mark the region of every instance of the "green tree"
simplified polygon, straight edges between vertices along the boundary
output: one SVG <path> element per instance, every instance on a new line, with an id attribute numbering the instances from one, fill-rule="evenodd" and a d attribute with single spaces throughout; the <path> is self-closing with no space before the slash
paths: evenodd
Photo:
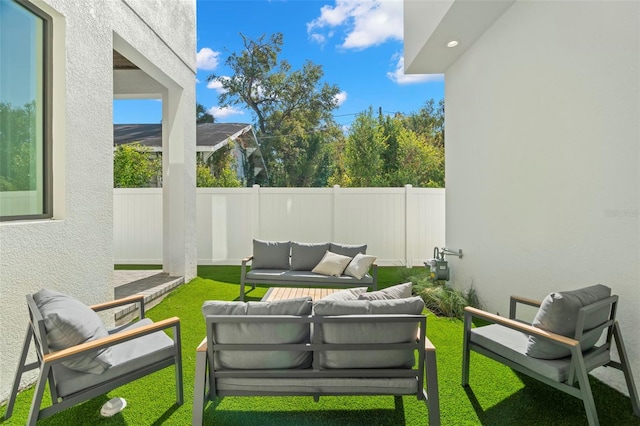
<path id="1" fill-rule="evenodd" d="M 154 155 L 148 147 L 143 146 L 137 143 L 119 145 L 114 152 L 114 187 L 119 188 L 136 188 L 154 186 L 152 181 L 160 176 L 161 172 L 161 160 Z"/>
<path id="2" fill-rule="evenodd" d="M 433 99 L 429 99 L 425 104 L 418 112 L 411 114 L 405 118 L 404 123 L 406 127 L 424 138 L 427 143 L 435 146 L 444 147 L 444 99 L 440 100 L 437 105 Z"/>
<path id="3" fill-rule="evenodd" d="M 202 104 L 198 103 L 196 105 L 196 122 L 197 124 L 206 123 L 213 123 L 215 122 L 215 118 L 210 114 Z"/>
<path id="4" fill-rule="evenodd" d="M 424 138 L 412 131 L 401 127 L 397 135 L 398 145 L 398 164 L 401 165 L 391 176 L 390 186 L 402 186 L 408 184 L 418 187 L 444 187 L 444 148 L 435 146 L 427 143 Z"/>
<path id="5" fill-rule="evenodd" d="M 236 161 L 233 154 L 234 144 L 230 141 L 227 145 L 205 157 L 202 153 L 197 153 L 196 172 L 196 183 L 197 187 L 242 187 L 242 181 L 237 177 L 236 170 Z"/>
<path id="6" fill-rule="evenodd" d="M 0 106 L 0 191 L 24 191 L 36 189 L 37 172 L 36 161 L 37 157 L 36 152 L 37 147 L 36 128 L 36 110 L 35 102 L 28 103 L 21 107 L 14 107 L 9 103 L 2 102 Z"/>
<path id="7" fill-rule="evenodd" d="M 382 127 L 373 116 L 373 111 L 370 107 L 369 110 L 358 115 L 351 127 L 344 146 L 344 176 L 336 176 L 331 181 L 345 186 L 362 187 L 388 186 L 384 174 L 384 155 L 386 147 L 385 136 Z"/>
<path id="8" fill-rule="evenodd" d="M 326 145 L 331 143 L 338 132 L 331 113 L 337 106 L 336 95 L 340 92 L 338 87 L 321 81 L 324 75 L 322 67 L 306 60 L 301 69 L 294 70 L 288 61 L 278 59 L 284 42 L 282 33 L 276 33 L 268 37 L 264 35 L 253 40 L 240 33 L 244 48 L 240 53 L 230 53 L 225 63 L 233 71 L 231 76 L 210 75 L 208 81 L 218 81 L 224 90 L 219 96 L 219 103 L 222 107 L 239 105 L 250 109 L 255 116 L 258 136 L 271 181 L 262 183 L 280 186 L 298 186 L 322 181 L 321 175 L 326 177 L 322 185 L 326 184 L 327 168 L 323 165 L 328 161 Z M 314 176 L 302 176 L 301 169 Z"/>

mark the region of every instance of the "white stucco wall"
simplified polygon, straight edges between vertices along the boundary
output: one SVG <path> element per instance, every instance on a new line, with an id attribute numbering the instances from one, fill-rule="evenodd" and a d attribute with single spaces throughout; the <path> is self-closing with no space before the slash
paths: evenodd
<path id="1" fill-rule="evenodd" d="M 82 2 L 81 8 L 77 0 L 32 0 L 35 4 L 54 18 L 53 120 L 54 138 L 54 218 L 50 220 L 0 224 L 0 329 L 3 343 L 0 347 L 0 401 L 6 399 L 13 379 L 28 319 L 24 296 L 46 287 L 70 294 L 88 304 L 113 299 L 113 136 L 112 129 L 113 81 L 112 54 L 114 33 L 137 51 L 170 86 L 163 101 L 167 104 L 174 133 L 195 142 L 195 0 L 152 1 L 148 0 L 107 0 Z M 174 157 L 174 174 L 180 174 L 171 197 L 179 201 L 183 223 L 178 223 L 175 233 L 181 235 L 184 248 L 179 264 L 187 280 L 195 275 L 195 165 L 183 162 L 185 158 L 195 158 L 195 144 L 181 143 Z"/>
<path id="2" fill-rule="evenodd" d="M 473 283 L 489 311 L 508 314 L 508 295 L 515 294 L 541 299 L 551 291 L 572 289 L 603 282 L 620 296 L 618 315 L 631 359 L 636 383 L 640 381 L 640 261 L 640 3 L 636 2 L 570 2 L 518 1 L 445 73 L 446 135 L 447 247 L 464 250 L 464 258 L 450 257 L 454 285 L 465 289 Z M 621 372 L 602 369 L 595 374 L 619 389 L 625 388 Z"/>

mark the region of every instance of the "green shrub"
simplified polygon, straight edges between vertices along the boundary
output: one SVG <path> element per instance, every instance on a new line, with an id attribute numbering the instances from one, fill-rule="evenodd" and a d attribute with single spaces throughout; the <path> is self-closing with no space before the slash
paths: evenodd
<path id="1" fill-rule="evenodd" d="M 415 274 L 406 278 L 413 283 L 413 293 L 422 297 L 425 302 L 426 308 L 438 316 L 462 319 L 465 306 L 471 306 L 481 308 L 481 304 L 478 297 L 476 289 L 473 285 L 465 292 L 454 289 L 448 285 L 443 281 L 433 280 L 428 270 L 423 273 Z"/>

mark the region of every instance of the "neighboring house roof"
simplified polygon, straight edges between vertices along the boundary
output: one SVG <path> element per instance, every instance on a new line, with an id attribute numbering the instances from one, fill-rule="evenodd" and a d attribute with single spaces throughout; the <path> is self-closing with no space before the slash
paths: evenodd
<path id="1" fill-rule="evenodd" d="M 251 124 L 243 123 L 202 123 L 196 125 L 196 152 L 203 152 L 205 157 L 225 146 L 231 141 L 235 142 L 237 148 L 241 150 L 247 161 L 254 166 L 254 177 L 264 171 L 266 174 L 266 168 L 255 133 Z M 148 147 L 155 152 L 162 152 L 162 124 L 114 124 L 114 146 L 136 142 Z M 238 168 L 243 167 L 239 160 Z"/>

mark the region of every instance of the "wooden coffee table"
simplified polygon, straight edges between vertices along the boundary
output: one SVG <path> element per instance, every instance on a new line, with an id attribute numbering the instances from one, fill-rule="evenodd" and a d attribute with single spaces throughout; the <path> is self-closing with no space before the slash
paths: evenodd
<path id="1" fill-rule="evenodd" d="M 263 297 L 261 301 L 271 301 L 289 299 L 311 296 L 312 300 L 318 300 L 341 289 L 323 288 L 313 288 L 303 287 L 299 288 L 283 287 L 271 287 Z"/>

